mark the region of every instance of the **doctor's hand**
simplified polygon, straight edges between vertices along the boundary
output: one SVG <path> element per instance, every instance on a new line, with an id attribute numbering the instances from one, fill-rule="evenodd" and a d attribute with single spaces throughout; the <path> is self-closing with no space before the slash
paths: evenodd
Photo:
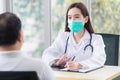
<path id="1" fill-rule="evenodd" d="M 66 63 L 65 67 L 71 70 L 77 70 L 83 67 L 82 66 L 80 63 L 79 63 L 71 61 L 70 61 Z"/>
<path id="2" fill-rule="evenodd" d="M 56 60 L 55 63 L 56 66 L 65 65 L 67 61 L 68 61 L 72 58 L 67 58 L 66 54 L 64 54 L 61 58 Z"/>

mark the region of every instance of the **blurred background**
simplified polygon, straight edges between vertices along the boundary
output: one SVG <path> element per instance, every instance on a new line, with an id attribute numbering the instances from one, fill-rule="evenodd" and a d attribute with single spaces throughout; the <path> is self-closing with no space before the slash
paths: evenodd
<path id="1" fill-rule="evenodd" d="M 37 57 L 41 57 L 42 54 L 45 49 L 50 46 L 60 32 L 64 31 L 65 23 L 65 17 L 66 11 L 69 5 L 74 2 L 82 2 L 86 5 L 90 15 L 93 27 L 96 33 L 104 33 L 119 34 L 120 36 L 120 0 L 0 0 L 0 13 L 7 11 L 13 12 L 19 16 L 22 21 L 23 30 L 24 38 L 24 43 L 22 49 L 23 50 L 27 51 L 30 56 Z"/>

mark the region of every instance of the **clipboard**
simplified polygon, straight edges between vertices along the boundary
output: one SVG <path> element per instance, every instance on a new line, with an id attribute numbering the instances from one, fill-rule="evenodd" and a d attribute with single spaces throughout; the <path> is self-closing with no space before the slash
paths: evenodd
<path id="1" fill-rule="evenodd" d="M 68 68 L 60 69 L 60 71 L 66 71 L 73 72 L 86 73 L 99 69 L 105 67 L 103 66 L 99 66 L 101 67 L 91 68 L 87 68 L 76 70 L 69 70 Z"/>

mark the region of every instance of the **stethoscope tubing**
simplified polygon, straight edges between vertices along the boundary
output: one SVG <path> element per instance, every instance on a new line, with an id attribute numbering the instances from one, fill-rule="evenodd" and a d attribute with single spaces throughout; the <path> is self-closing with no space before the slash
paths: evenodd
<path id="1" fill-rule="evenodd" d="M 92 39 L 92 35 L 90 33 L 90 40 L 89 44 L 87 44 L 84 48 L 84 52 L 87 48 L 88 47 L 90 46 L 91 48 L 92 53 L 93 51 L 93 46 L 91 44 Z M 68 45 L 69 35 L 66 41 L 65 49 L 64 53 L 68 52 L 67 51 L 67 47 Z"/>

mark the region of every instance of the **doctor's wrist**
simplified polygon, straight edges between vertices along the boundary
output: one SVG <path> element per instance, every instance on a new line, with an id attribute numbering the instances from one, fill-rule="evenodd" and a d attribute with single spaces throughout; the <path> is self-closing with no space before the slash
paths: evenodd
<path id="1" fill-rule="evenodd" d="M 59 59 L 55 59 L 57 60 L 54 60 L 54 62 L 51 66 L 51 67 L 55 67 L 60 68 L 60 69 L 65 68 L 65 66 L 64 68 L 65 64 L 59 64 L 58 60 L 59 62 Z"/>
<path id="2" fill-rule="evenodd" d="M 59 59 L 56 59 L 52 62 L 52 66 L 58 66 L 58 64 L 56 64 Z"/>

